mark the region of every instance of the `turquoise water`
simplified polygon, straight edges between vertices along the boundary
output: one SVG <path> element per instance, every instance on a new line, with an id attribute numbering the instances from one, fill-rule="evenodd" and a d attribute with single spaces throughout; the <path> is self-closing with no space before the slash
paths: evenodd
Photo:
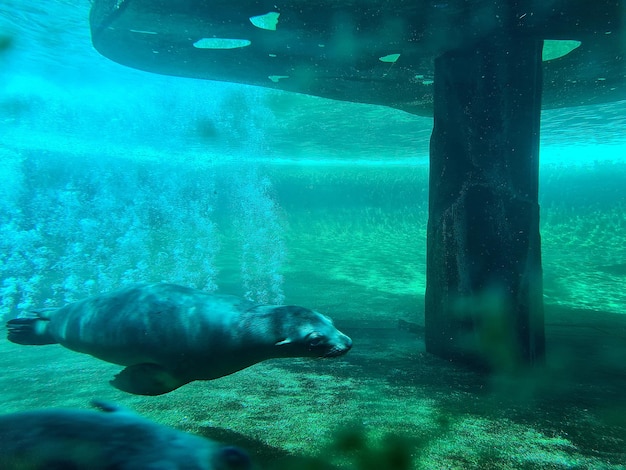
<path id="1" fill-rule="evenodd" d="M 325 458 L 344 468 L 367 468 L 360 461 L 384 444 L 387 434 L 403 439 L 414 468 L 626 468 L 626 404 L 624 400 L 626 327 L 626 102 L 543 112 L 540 192 L 549 370 L 539 376 L 496 379 L 480 377 L 424 354 L 423 338 L 396 329 L 399 318 L 423 324 L 427 206 L 428 142 L 433 120 L 379 107 L 338 102 L 235 85 L 152 75 L 119 66 L 98 55 L 89 44 L 88 1 L 0 1 L 0 32 L 7 46 L 0 54 L 0 315 L 6 320 L 27 309 L 60 305 L 135 282 L 167 281 L 264 302 L 306 305 L 327 314 L 356 341 L 352 352 L 336 361 L 271 361 L 210 383 L 195 383 L 158 398 L 127 396 L 106 383 L 120 368 L 55 346 L 28 348 L 0 341 L 4 412 L 59 406 L 87 407 L 91 398 L 106 398 L 128 405 L 152 419 L 186 431 L 242 445 L 264 466 L 278 465 L 288 455 Z M 348 427 L 363 435 L 367 444 L 356 448 L 357 457 L 333 446 L 338 432 Z"/>

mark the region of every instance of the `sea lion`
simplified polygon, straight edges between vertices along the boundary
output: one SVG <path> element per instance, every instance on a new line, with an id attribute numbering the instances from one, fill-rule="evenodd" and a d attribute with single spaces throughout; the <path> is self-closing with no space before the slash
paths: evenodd
<path id="1" fill-rule="evenodd" d="M 105 402 L 92 402 L 103 412 L 75 409 L 46 409 L 14 413 L 0 416 L 0 468 L 7 470 L 32 469 L 117 469 L 121 470 L 152 469 L 227 470 L 247 470 L 253 467 L 246 452 L 236 447 L 223 445 L 213 441 L 154 423 L 136 414 Z"/>
<path id="2" fill-rule="evenodd" d="M 110 383 L 118 389 L 138 395 L 161 395 L 195 380 L 210 380 L 231 374 L 261 361 L 273 358 L 302 357 L 336 357 L 346 353 L 352 346 L 351 339 L 336 329 L 328 317 L 307 308 L 294 306 L 258 305 L 235 296 L 213 294 L 173 284 L 158 283 L 130 287 L 114 292 L 96 296 L 72 303 L 60 308 L 35 311 L 36 317 L 12 319 L 7 324 L 9 341 L 25 345 L 60 344 L 74 351 L 85 353 L 109 362 L 126 366 Z"/>

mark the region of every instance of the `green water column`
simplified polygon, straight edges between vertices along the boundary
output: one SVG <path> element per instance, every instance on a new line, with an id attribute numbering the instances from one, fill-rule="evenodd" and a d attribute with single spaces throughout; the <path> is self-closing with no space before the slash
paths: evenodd
<path id="1" fill-rule="evenodd" d="M 538 192 L 539 140 L 542 79 L 541 64 L 542 41 L 503 33 L 496 34 L 466 48 L 447 52 L 435 59 L 434 104 L 434 128 L 431 138 L 426 303 L 425 318 L 427 351 L 447 359 L 491 370 L 512 370 L 525 365 L 539 363 L 545 358 Z"/>

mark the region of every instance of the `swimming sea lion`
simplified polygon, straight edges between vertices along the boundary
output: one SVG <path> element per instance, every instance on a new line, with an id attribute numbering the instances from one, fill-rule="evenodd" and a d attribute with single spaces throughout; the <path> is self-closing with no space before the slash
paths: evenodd
<path id="1" fill-rule="evenodd" d="M 134 413 L 103 402 L 92 403 L 106 413 L 75 409 L 46 409 L 7 414 L 0 417 L 0 468 L 7 470 L 34 469 L 117 469 L 121 470 L 152 469 L 227 470 L 247 470 L 253 467 L 247 454 L 237 447 L 225 446 L 213 441 L 154 423 Z"/>
<path id="2" fill-rule="evenodd" d="M 15 343 L 29 345 L 60 344 L 72 350 L 88 354 L 106 361 L 126 366 L 111 382 L 117 389 L 140 395 L 157 395 L 169 392 L 193 380 L 212 380 L 235 372 L 267 359 L 293 357 L 336 357 L 346 353 L 352 346 L 351 339 L 336 329 L 329 318 L 315 311 L 297 306 L 258 305 L 234 296 L 210 294 L 199 290 L 172 284 L 159 283 L 130 287 L 114 292 L 84 299 L 57 309 L 36 310 L 36 318 L 16 318 L 7 323 L 9 340 Z"/>

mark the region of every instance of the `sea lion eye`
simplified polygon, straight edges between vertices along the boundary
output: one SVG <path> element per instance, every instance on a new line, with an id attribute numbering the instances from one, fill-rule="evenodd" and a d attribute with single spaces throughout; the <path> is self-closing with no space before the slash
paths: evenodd
<path id="1" fill-rule="evenodd" d="M 309 348 L 313 348 L 321 345 L 324 341 L 324 336 L 316 332 L 312 332 L 314 333 L 309 334 L 307 339 Z"/>

